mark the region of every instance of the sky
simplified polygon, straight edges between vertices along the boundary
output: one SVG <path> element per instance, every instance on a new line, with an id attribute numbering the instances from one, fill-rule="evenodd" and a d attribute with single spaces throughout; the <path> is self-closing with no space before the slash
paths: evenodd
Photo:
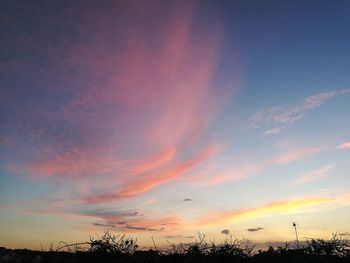
<path id="1" fill-rule="evenodd" d="M 136 1 L 14 1 L 0 2 L 0 247 L 48 249 L 51 243 L 85 241 L 92 235 L 110 231 L 115 234 L 126 234 L 137 238 L 140 246 L 153 246 L 152 237 L 158 246 L 197 239 L 199 232 L 219 242 L 231 236 L 263 244 L 291 241 L 295 238 L 292 222 L 296 222 L 300 238 L 328 238 L 335 232 L 348 239 L 350 233 L 350 45 L 350 1 L 344 1 Z"/>

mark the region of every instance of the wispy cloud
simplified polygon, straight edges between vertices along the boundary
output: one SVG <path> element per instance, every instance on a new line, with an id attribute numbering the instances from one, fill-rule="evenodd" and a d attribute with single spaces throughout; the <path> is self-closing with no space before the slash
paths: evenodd
<path id="1" fill-rule="evenodd" d="M 350 93 L 350 89 L 344 89 L 340 90 L 337 90 L 313 94 L 302 99 L 302 101 L 296 104 L 292 105 L 286 105 L 276 106 L 259 111 L 253 114 L 250 120 L 250 126 L 254 128 L 265 128 L 264 135 L 269 135 L 278 134 L 284 127 L 297 121 L 301 119 L 311 110 L 321 106 L 327 101 L 335 96 L 343 94 Z"/>
<path id="2" fill-rule="evenodd" d="M 148 199 L 143 202 L 143 206 L 148 206 L 153 204 L 157 202 L 158 200 L 158 198 L 157 197 L 153 197 L 153 198 Z"/>
<path id="3" fill-rule="evenodd" d="M 264 135 L 275 135 L 279 133 L 280 133 L 281 129 L 281 128 L 276 127 L 274 128 L 269 129 L 265 131 L 264 130 Z"/>
<path id="4" fill-rule="evenodd" d="M 141 194 L 148 191 L 161 184 L 168 182 L 177 178 L 181 176 L 187 172 L 192 168 L 212 156 L 218 149 L 216 145 L 212 145 L 202 150 L 194 156 L 185 161 L 179 163 L 172 167 L 160 172 L 153 174 L 148 174 L 148 175 L 133 181 L 129 182 L 116 191 L 103 194 L 99 194 L 91 195 L 83 199 L 85 203 L 97 203 L 110 202 L 116 200 L 134 196 Z"/>
<path id="5" fill-rule="evenodd" d="M 195 30 L 193 4 L 183 5 L 175 3 L 168 6 L 159 14 L 159 8 L 154 8 L 153 3 L 137 6 L 129 3 L 121 4 L 110 4 L 97 12 L 91 12 L 88 6 L 81 7 L 81 23 L 76 24 L 75 33 L 80 36 L 74 40 L 62 43 L 60 55 L 53 51 L 47 52 L 48 65 L 57 65 L 61 74 L 57 74 L 42 65 L 34 71 L 52 73 L 39 75 L 40 85 L 34 80 L 29 84 L 37 87 L 35 92 L 27 89 L 28 97 L 21 105 L 21 109 L 12 112 L 13 126 L 8 128 L 17 144 L 10 152 L 8 167 L 12 170 L 46 182 L 62 182 L 76 185 L 91 202 L 105 202 L 140 195 L 179 177 L 216 154 L 215 145 L 220 143 L 206 135 L 211 122 L 227 99 L 228 89 L 226 83 L 231 83 L 233 79 L 222 80 L 223 87 L 219 89 L 213 85 L 220 62 L 221 25 L 213 22 L 207 29 L 211 34 L 210 40 L 203 41 L 203 35 Z M 162 27 L 153 26 L 161 20 Z M 137 15 L 138 20 L 129 20 Z M 150 28 L 146 34 L 144 28 Z M 122 15 L 117 10 L 124 10 Z M 5 143 L 0 138 L 0 145 Z"/>
<path id="6" fill-rule="evenodd" d="M 298 160 L 303 159 L 311 155 L 320 151 L 320 149 L 315 147 L 301 147 L 303 148 L 298 148 L 290 150 L 286 152 L 282 153 L 276 157 L 269 161 L 271 165 L 278 164 L 284 164 L 292 162 Z"/>
<path id="7" fill-rule="evenodd" d="M 260 164 L 241 164 L 233 167 L 226 167 L 225 170 L 217 171 L 209 171 L 208 170 L 206 174 L 201 174 L 195 178 L 193 178 L 189 179 L 193 181 L 196 183 L 200 183 L 208 186 L 212 186 L 218 184 L 229 181 L 235 181 L 242 180 L 252 175 L 253 174 L 263 170 L 264 166 Z"/>
<path id="8" fill-rule="evenodd" d="M 262 205 L 257 207 L 251 208 L 246 208 L 238 209 L 231 211 L 221 212 L 217 212 L 211 211 L 211 213 L 207 215 L 200 217 L 202 218 L 195 223 L 198 225 L 217 225 L 237 221 L 274 215 L 277 214 L 295 211 L 300 208 L 318 205 L 333 202 L 337 199 L 329 197 L 310 197 L 308 198 L 301 198 L 283 201 L 278 201 Z"/>
<path id="9" fill-rule="evenodd" d="M 340 144 L 335 148 L 341 150 L 345 149 L 349 149 L 350 147 L 350 141 L 347 142 L 345 142 Z"/>
<path id="10" fill-rule="evenodd" d="M 185 179 L 191 183 L 198 185 L 198 184 L 203 185 L 210 186 L 219 184 L 230 181 L 232 182 L 249 178 L 249 177 L 262 172 L 270 167 L 277 166 L 286 165 L 290 163 L 306 159 L 315 154 L 321 151 L 321 148 L 315 147 L 311 147 L 290 148 L 292 149 L 285 150 L 268 159 L 255 162 L 242 161 L 236 164 L 229 167 L 226 166 L 222 167 L 213 165 L 212 167 L 207 167 L 204 172 L 199 173 L 196 175 Z"/>
<path id="11" fill-rule="evenodd" d="M 317 180 L 322 178 L 328 175 L 336 166 L 335 164 L 329 164 L 318 169 L 311 171 L 309 171 L 303 174 L 297 178 L 293 181 L 292 180 L 292 184 L 302 184 Z"/>

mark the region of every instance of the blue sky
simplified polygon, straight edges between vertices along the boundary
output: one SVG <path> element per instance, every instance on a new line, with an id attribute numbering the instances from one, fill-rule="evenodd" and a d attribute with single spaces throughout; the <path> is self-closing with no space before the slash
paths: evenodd
<path id="1" fill-rule="evenodd" d="M 0 176 L 0 214 L 1 246 L 34 248 L 61 240 L 74 241 L 85 240 L 88 235 L 108 230 L 118 233 L 129 233 L 137 237 L 143 246 L 152 245 L 150 235 L 162 246 L 169 237 L 176 242 L 187 240 L 200 231 L 220 241 L 227 237 L 221 230 L 259 242 L 293 240 L 292 222 L 297 221 L 303 236 L 326 237 L 333 232 L 349 234 L 349 213 L 350 93 L 350 22 L 348 1 L 221 1 L 134 1 L 65 1 L 35 2 L 5 1 L 0 4 L 1 29 L 1 117 L 0 140 L 1 165 Z"/>

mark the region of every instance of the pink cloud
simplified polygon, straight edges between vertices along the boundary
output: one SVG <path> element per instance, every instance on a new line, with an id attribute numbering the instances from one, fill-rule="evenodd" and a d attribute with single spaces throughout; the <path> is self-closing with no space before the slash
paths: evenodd
<path id="1" fill-rule="evenodd" d="M 16 146 L 23 154 L 14 156 L 9 167 L 21 173 L 25 172 L 38 179 L 45 178 L 69 182 L 74 177 L 80 193 L 91 192 L 91 198 L 96 202 L 118 198 L 136 196 L 177 178 L 214 155 L 217 142 L 213 142 L 206 133 L 211 121 L 227 100 L 227 86 L 220 89 L 214 85 L 220 58 L 221 28 L 219 24 L 213 23 L 206 28 L 206 34 L 210 33 L 210 39 L 194 29 L 192 4 L 182 5 L 175 3 L 165 7 L 161 14 L 155 14 L 159 8 L 152 8 L 152 3 L 136 5 L 126 2 L 123 13 L 113 14 L 121 8 L 112 4 L 109 8 L 76 10 L 81 16 L 74 26 L 78 36 L 72 41 L 63 42 L 61 57 L 50 50 L 48 60 L 59 69 L 56 81 L 46 77 L 40 78 L 39 90 L 44 94 L 54 94 L 58 99 L 53 103 L 41 101 L 30 111 L 26 111 L 23 123 L 18 122 L 19 130 L 25 131 L 24 137 L 27 142 Z M 59 84 L 62 88 L 51 88 L 53 82 Z M 94 194 L 102 192 L 107 194 L 100 196 Z"/>
<path id="2" fill-rule="evenodd" d="M 82 148 L 71 149 L 68 151 L 61 153 L 55 153 L 54 151 L 46 152 L 48 153 L 47 157 L 43 156 L 20 168 L 31 174 L 37 178 L 44 176 L 56 176 L 88 177 L 89 174 L 103 174 L 116 169 L 122 165 L 122 161 L 113 156 L 113 150 L 105 147 L 101 149 L 81 147 Z"/>
<path id="3" fill-rule="evenodd" d="M 176 178 L 181 176 L 200 163 L 206 160 L 216 153 L 218 148 L 215 144 L 204 149 L 200 152 L 194 156 L 178 163 L 171 167 L 157 173 L 147 175 L 130 182 L 126 184 L 116 191 L 105 194 L 95 195 L 90 196 L 85 199 L 85 202 L 90 203 L 94 203 L 109 202 L 115 200 L 121 199 L 138 195 L 148 191 L 156 187 L 161 184 L 168 182 Z"/>
<path id="4" fill-rule="evenodd" d="M 341 144 L 340 144 L 335 148 L 337 149 L 341 149 L 339 150 L 346 149 L 350 148 L 350 140 L 349 142 L 345 142 Z"/>
<path id="5" fill-rule="evenodd" d="M 307 172 L 303 174 L 297 178 L 291 183 L 295 184 L 302 184 L 310 182 L 316 180 L 320 179 L 326 176 L 334 169 L 336 165 L 334 164 L 331 164 L 327 165 L 315 170 Z"/>
<path id="6" fill-rule="evenodd" d="M 148 206 L 153 204 L 157 202 L 158 200 L 158 198 L 157 197 L 153 197 L 153 198 L 148 199 L 143 202 L 143 206 Z"/>
<path id="7" fill-rule="evenodd" d="M 220 184 L 226 182 L 232 182 L 246 179 L 262 172 L 271 167 L 276 166 L 286 165 L 293 162 L 302 160 L 320 151 L 321 149 L 313 147 L 302 147 L 292 149 L 276 154 L 276 155 L 266 159 L 257 161 L 249 160 L 231 161 L 237 164 L 223 165 L 222 160 L 213 162 L 200 171 L 193 175 L 184 178 L 185 181 L 195 186 L 210 186 Z"/>
<path id="8" fill-rule="evenodd" d="M 138 174 L 147 172 L 151 170 L 153 170 L 160 167 L 165 164 L 171 160 L 172 160 L 176 153 L 176 148 L 167 148 L 156 154 L 152 156 L 148 157 L 148 159 L 142 161 L 134 165 L 132 165 L 130 173 L 134 174 Z"/>
<path id="9" fill-rule="evenodd" d="M 305 158 L 311 155 L 320 151 L 320 149 L 311 147 L 309 148 L 300 148 L 288 151 L 288 152 L 283 153 L 269 161 L 269 162 L 271 165 L 280 164 L 284 164 L 301 159 Z"/>
<path id="10" fill-rule="evenodd" d="M 205 171 L 198 174 L 185 179 L 189 182 L 194 185 L 209 186 L 220 184 L 226 182 L 231 182 L 235 181 L 242 180 L 253 175 L 253 174 L 263 170 L 265 168 L 260 165 L 256 164 L 250 164 L 240 164 L 236 166 L 232 167 L 227 167 L 223 168 L 217 167 L 206 167 Z"/>

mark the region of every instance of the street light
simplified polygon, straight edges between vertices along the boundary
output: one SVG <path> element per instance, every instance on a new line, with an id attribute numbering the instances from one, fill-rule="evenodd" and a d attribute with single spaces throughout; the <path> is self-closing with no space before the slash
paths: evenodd
<path id="1" fill-rule="evenodd" d="M 300 248 L 299 243 L 298 235 L 297 230 L 297 226 L 295 222 L 293 222 L 293 226 L 295 230 L 297 245 L 298 250 Z"/>

